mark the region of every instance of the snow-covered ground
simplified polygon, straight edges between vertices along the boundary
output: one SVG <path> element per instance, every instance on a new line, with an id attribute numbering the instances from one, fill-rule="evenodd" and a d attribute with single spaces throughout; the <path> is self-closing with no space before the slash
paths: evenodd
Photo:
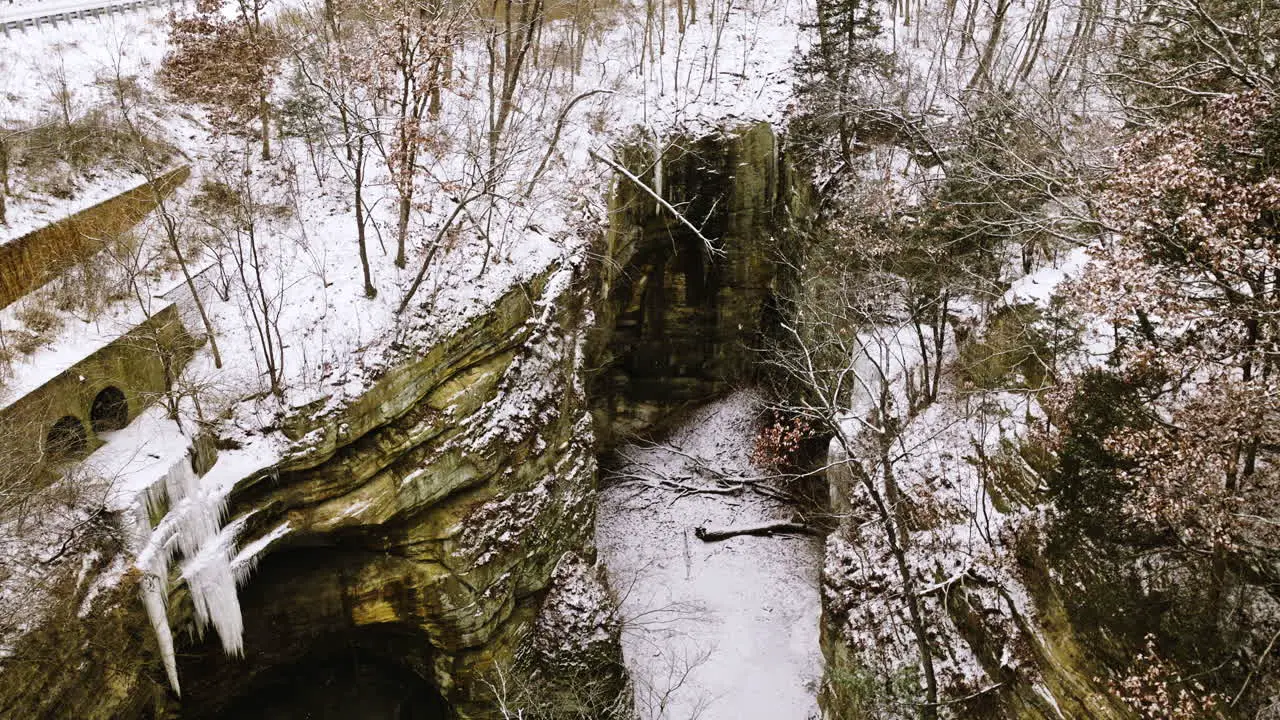
<path id="1" fill-rule="evenodd" d="M 58 97 L 65 85 L 67 106 L 74 117 L 110 101 L 109 93 L 99 81 L 118 66 L 123 76 L 151 76 L 168 46 L 165 19 L 169 8 L 152 7 L 125 14 L 113 14 L 37 30 L 0 35 L 0 129 L 55 122 L 60 110 Z M 112 197 L 146 180 L 132 168 L 112 167 L 93 168 L 88 176 L 59 171 L 69 176 L 67 184 L 74 192 L 70 197 L 55 197 L 25 183 L 23 167 L 12 168 L 11 195 L 7 200 L 7 221 L 0 224 L 0 243 L 6 242 Z M 35 15 L 58 2 L 19 2 L 14 8 L 28 8 Z M 0 0 L 0 23 L 6 19 L 6 0 Z"/>
<path id="2" fill-rule="evenodd" d="M 620 601 L 624 626 L 622 640 L 624 657 L 634 683 L 638 714 L 645 720 L 807 720 L 818 717 L 816 694 L 822 671 L 818 633 L 819 615 L 818 574 L 822 550 L 820 540 L 805 535 L 741 536 L 708 544 L 695 537 L 693 528 L 739 526 L 790 520 L 794 511 L 786 502 L 748 490 L 736 495 L 692 494 L 650 485 L 636 477 L 670 478 L 691 486 L 712 484 L 705 466 L 732 477 L 750 478 L 762 474 L 749 462 L 759 405 L 752 392 L 741 391 L 701 409 L 659 446 L 630 446 L 620 451 L 627 460 L 617 471 L 614 482 L 600 493 L 596 542 L 611 584 Z"/>

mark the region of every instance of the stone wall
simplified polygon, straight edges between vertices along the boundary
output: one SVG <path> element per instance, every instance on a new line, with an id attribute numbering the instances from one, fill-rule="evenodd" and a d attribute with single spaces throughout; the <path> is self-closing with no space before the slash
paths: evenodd
<path id="1" fill-rule="evenodd" d="M 599 324 L 592 387 L 597 430 L 607 446 L 617 437 L 643 432 L 682 407 L 695 405 L 750 379 L 754 371 L 753 349 L 761 347 L 779 277 L 776 260 L 808 217 L 809 184 L 795 181 L 773 129 L 763 122 L 726 135 L 674 139 L 662 149 L 660 163 L 651 149 L 634 149 L 628 160 L 648 186 L 655 188 L 714 244 L 710 251 L 705 241 L 628 179 L 617 179 L 612 204 L 613 217 L 605 255 L 615 262 L 601 270 L 601 294 L 609 299 Z"/>
<path id="2" fill-rule="evenodd" d="M 148 182 L 90 207 L 55 223 L 0 244 L 0 307 L 6 306 L 77 263 L 86 260 L 101 249 L 106 238 L 123 233 L 133 227 L 156 206 L 155 191 Z M 158 191 L 165 196 L 189 177 L 190 169 L 184 165 L 157 178 Z"/>

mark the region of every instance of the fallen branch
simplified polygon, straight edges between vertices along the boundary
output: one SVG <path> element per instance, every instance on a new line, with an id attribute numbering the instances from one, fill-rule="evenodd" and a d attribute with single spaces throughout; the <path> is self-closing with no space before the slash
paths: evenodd
<path id="1" fill-rule="evenodd" d="M 699 238 L 710 256 L 722 255 L 723 251 L 715 246 L 714 242 L 702 234 L 701 230 L 690 221 L 675 207 L 635 175 L 616 162 L 599 154 L 594 150 L 589 150 L 590 156 L 606 164 L 645 192 L 653 198 Z"/>
<path id="2" fill-rule="evenodd" d="M 963 584 L 971 581 L 983 585 L 991 585 L 990 581 L 983 578 L 969 565 L 960 570 L 950 577 L 922 588 L 916 593 L 917 597 L 924 597 L 941 592 L 945 595 L 949 591 L 950 587 L 958 583 Z"/>
<path id="3" fill-rule="evenodd" d="M 695 528 L 695 536 L 707 543 L 722 540 L 741 535 L 766 536 L 771 536 L 775 534 L 799 534 L 818 535 L 817 531 L 802 523 L 790 522 L 777 522 L 765 524 L 732 528 L 710 528 L 699 526 Z"/>
<path id="4" fill-rule="evenodd" d="M 964 703 L 968 702 L 981 696 L 992 692 L 1004 686 L 1005 682 L 997 682 L 991 686 L 981 689 L 966 696 L 949 700 L 930 703 L 912 703 L 918 707 L 942 707 Z"/>
<path id="5" fill-rule="evenodd" d="M 650 468 L 641 466 L 654 474 L 650 475 L 628 472 L 615 472 L 608 476 L 610 480 L 620 485 L 636 484 L 647 487 L 676 493 L 671 502 L 693 495 L 701 494 L 718 495 L 739 495 L 745 490 L 782 501 L 789 502 L 793 500 L 787 493 L 772 488 L 762 483 L 718 481 L 710 484 L 692 484 L 693 476 L 687 474 L 663 475 Z"/>
<path id="6" fill-rule="evenodd" d="M 1235 707 L 1249 686 L 1250 683 L 1258 671 L 1267 660 L 1280 637 L 1280 631 L 1277 631 L 1272 637 L 1265 650 L 1259 655 L 1257 660 L 1254 664 L 1241 687 L 1230 703 L 1230 707 Z"/>

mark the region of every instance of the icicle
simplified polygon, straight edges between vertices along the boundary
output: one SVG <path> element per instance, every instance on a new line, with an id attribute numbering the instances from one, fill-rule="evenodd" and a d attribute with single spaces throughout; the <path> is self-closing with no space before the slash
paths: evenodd
<path id="1" fill-rule="evenodd" d="M 289 523 L 283 523 L 236 554 L 236 541 L 249 516 L 244 516 L 229 524 L 214 538 L 202 548 L 199 554 L 184 566 L 183 576 L 188 585 L 196 612 L 197 627 L 201 630 L 211 623 L 221 639 L 225 653 L 232 656 L 243 656 L 243 618 L 236 588 L 245 582 L 256 566 L 258 557 L 265 548 L 288 532 Z"/>
<path id="2" fill-rule="evenodd" d="M 142 494 L 142 510 L 147 513 L 147 527 L 151 528 L 151 518 L 161 518 L 167 511 L 168 496 L 166 482 L 162 479 L 149 486 Z"/>
<path id="3" fill-rule="evenodd" d="M 209 494 L 193 471 L 188 457 L 184 455 L 168 469 L 163 479 L 147 488 L 134 506 L 140 551 L 135 564 L 144 574 L 140 595 L 155 633 L 169 681 L 175 692 L 180 692 L 176 666 L 174 643 L 167 613 L 169 563 L 176 548 L 188 561 L 184 573 L 195 605 L 198 627 L 202 630 L 211 620 L 228 654 L 239 655 L 242 651 L 242 619 L 230 567 L 230 549 L 224 545 L 233 544 L 238 527 L 223 529 L 222 522 L 226 507 L 225 498 Z M 168 510 L 158 528 L 152 526 L 151 517 L 162 514 L 167 504 Z"/>
<path id="4" fill-rule="evenodd" d="M 179 526 L 177 533 L 180 549 L 186 558 L 195 557 L 206 542 L 217 535 L 221 528 L 226 509 L 225 497 L 219 496 L 212 497 L 201 487 L 200 478 L 196 476 L 185 457 L 169 469 L 165 481 L 171 505 L 170 512 L 177 515 Z"/>
<path id="5" fill-rule="evenodd" d="M 275 541 L 288 533 L 290 526 L 288 522 L 284 522 L 265 535 L 243 547 L 231 562 L 231 570 L 237 587 L 242 586 L 249 578 L 256 569 L 258 561 L 263 550 Z"/>
<path id="6" fill-rule="evenodd" d="M 137 564 L 143 575 L 140 590 L 141 598 L 154 631 L 167 677 L 174 692 L 180 696 L 180 687 L 177 672 L 175 651 L 171 629 L 168 621 L 167 610 L 169 549 L 166 543 L 156 543 L 150 519 L 151 505 L 159 499 L 148 490 L 140 501 L 134 506 L 135 522 L 138 543 L 144 550 L 139 556 Z"/>
<path id="7" fill-rule="evenodd" d="M 217 632 L 226 655 L 243 656 L 243 619 L 238 599 L 237 586 L 231 567 L 235 546 L 235 540 L 242 523 L 233 523 L 203 548 L 198 555 L 184 566 L 183 575 L 189 587 L 196 614 L 197 628 L 202 631 L 207 625 L 212 624 Z"/>
<path id="8" fill-rule="evenodd" d="M 170 682 L 176 693 L 178 688 L 173 639 L 166 612 L 169 563 L 175 551 L 181 551 L 183 559 L 182 579 L 187 583 L 194 608 L 197 632 L 201 634 L 210 624 L 217 631 L 226 655 L 243 656 L 243 618 L 237 590 L 253 570 L 259 553 L 289 530 L 286 522 L 236 554 L 236 544 L 249 516 L 243 516 L 223 526 L 227 508 L 225 495 L 217 492 L 217 484 L 208 482 L 194 473 L 188 458 L 184 456 L 170 467 L 163 478 L 145 491 L 134 506 L 141 549 L 136 563 L 146 576 L 142 592 L 142 598 L 155 631 Z M 165 510 L 166 500 L 168 511 L 155 528 L 149 519 Z"/>

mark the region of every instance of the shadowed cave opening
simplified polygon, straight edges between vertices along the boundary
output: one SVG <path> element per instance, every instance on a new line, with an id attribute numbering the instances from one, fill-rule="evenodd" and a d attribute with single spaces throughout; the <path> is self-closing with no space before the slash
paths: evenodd
<path id="1" fill-rule="evenodd" d="M 243 659 L 227 657 L 216 634 L 210 630 L 196 645 L 179 652 L 183 718 L 231 718 L 247 720 L 444 720 L 454 717 L 432 676 L 433 648 L 422 629 L 396 622 L 355 625 L 351 619 L 344 581 L 379 561 L 379 554 L 350 548 L 328 546 L 285 549 L 264 558 L 253 580 L 242 590 L 241 602 L 245 626 Z"/>
<path id="2" fill-rule="evenodd" d="M 430 682 L 382 655 L 353 643 L 344 647 L 330 648 L 321 654 L 272 670 L 221 713 L 221 717 L 246 720 L 445 720 L 452 717 L 446 703 Z"/>

